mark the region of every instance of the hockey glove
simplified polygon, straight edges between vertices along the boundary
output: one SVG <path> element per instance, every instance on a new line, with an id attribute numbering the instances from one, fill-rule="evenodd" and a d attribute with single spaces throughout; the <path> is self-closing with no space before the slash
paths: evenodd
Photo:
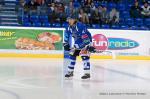
<path id="1" fill-rule="evenodd" d="M 89 52 L 94 53 L 96 52 L 96 48 L 92 46 L 87 46 L 86 48 Z"/>
<path id="2" fill-rule="evenodd" d="M 70 51 L 70 45 L 67 43 L 63 43 L 64 49 L 66 51 Z"/>

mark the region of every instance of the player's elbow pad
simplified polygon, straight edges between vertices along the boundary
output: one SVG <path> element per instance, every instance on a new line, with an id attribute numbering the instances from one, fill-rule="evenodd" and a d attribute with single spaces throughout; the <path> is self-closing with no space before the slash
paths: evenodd
<path id="1" fill-rule="evenodd" d="M 83 44 L 74 44 L 74 48 L 77 49 L 81 49 L 85 47 L 85 45 Z"/>

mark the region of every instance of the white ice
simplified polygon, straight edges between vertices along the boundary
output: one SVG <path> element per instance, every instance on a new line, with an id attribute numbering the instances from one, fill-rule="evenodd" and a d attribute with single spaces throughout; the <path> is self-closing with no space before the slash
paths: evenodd
<path id="1" fill-rule="evenodd" d="M 66 61 L 65 63 L 63 59 L 55 59 L 41 58 L 43 59 L 35 58 L 36 59 L 30 58 L 0 58 L 0 99 L 115 99 L 129 99 L 129 98 L 136 99 L 150 99 L 150 61 L 146 61 L 124 60 L 91 60 L 91 80 L 82 80 L 79 78 L 83 75 L 82 64 L 81 60 L 77 62 L 73 79 L 65 79 L 64 77 Z"/>

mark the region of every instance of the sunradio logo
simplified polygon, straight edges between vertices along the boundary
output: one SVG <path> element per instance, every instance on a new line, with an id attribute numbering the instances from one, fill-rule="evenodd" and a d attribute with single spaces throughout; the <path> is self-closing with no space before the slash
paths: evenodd
<path id="1" fill-rule="evenodd" d="M 135 41 L 130 39 L 120 38 L 108 38 L 109 42 L 109 49 L 112 50 L 117 50 L 130 49 L 135 48 L 139 46 L 139 43 Z"/>
<path id="2" fill-rule="evenodd" d="M 139 43 L 135 41 L 130 39 L 120 38 L 114 38 L 110 37 L 112 38 L 107 38 L 107 37 L 101 34 L 97 34 L 93 36 L 93 45 L 96 49 L 101 50 L 107 50 L 105 49 L 114 50 L 119 50 L 130 49 L 135 48 L 139 46 Z"/>
<path id="3" fill-rule="evenodd" d="M 95 35 L 94 35 L 92 40 L 93 44 L 94 47 L 98 50 L 104 50 L 108 49 L 108 41 L 107 37 L 101 34 L 97 34 Z"/>

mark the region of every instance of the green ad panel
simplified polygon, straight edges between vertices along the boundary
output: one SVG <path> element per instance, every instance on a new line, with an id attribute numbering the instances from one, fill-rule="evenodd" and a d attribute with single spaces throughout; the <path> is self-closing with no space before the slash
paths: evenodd
<path id="1" fill-rule="evenodd" d="M 62 50 L 63 31 L 64 30 L 45 30 L 41 29 L 43 30 L 37 29 L 0 29 L 0 49 L 16 49 L 33 50 Z"/>

